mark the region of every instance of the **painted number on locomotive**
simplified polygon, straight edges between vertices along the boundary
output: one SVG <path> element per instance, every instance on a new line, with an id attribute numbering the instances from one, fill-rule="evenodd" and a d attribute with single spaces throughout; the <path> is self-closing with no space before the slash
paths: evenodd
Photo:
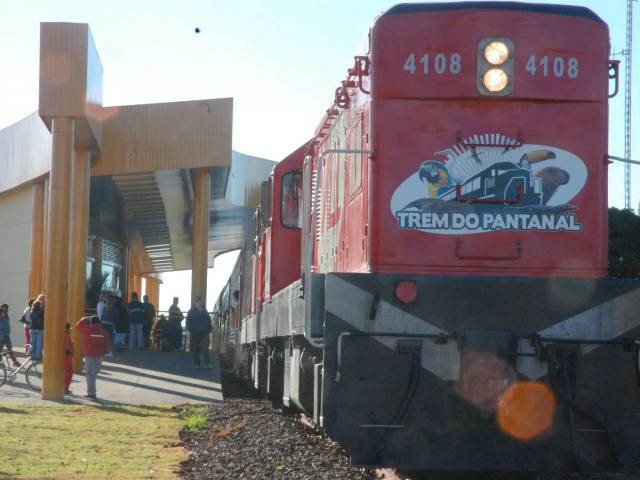
<path id="1" fill-rule="evenodd" d="M 441 75 L 447 73 L 455 75 L 459 74 L 461 70 L 461 55 L 458 53 L 447 55 L 443 53 L 431 54 L 423 54 L 416 63 L 417 57 L 415 53 L 410 53 L 407 58 L 404 64 L 404 71 L 414 75 L 418 69 L 419 63 L 421 71 L 424 75 L 434 74 Z"/>
<path id="2" fill-rule="evenodd" d="M 548 77 L 552 75 L 557 78 L 562 78 L 566 76 L 572 79 L 578 78 L 579 74 L 579 62 L 577 58 L 573 57 L 569 58 L 544 56 L 538 59 L 534 53 L 529 58 L 524 69 L 533 76 L 540 74 L 545 77 Z"/>

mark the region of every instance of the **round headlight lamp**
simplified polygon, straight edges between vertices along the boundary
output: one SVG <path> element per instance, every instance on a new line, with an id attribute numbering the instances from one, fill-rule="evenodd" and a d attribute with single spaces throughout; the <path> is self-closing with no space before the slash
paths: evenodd
<path id="1" fill-rule="evenodd" d="M 509 57 L 509 49 L 505 43 L 501 41 L 493 41 L 486 45 L 484 52 L 484 56 L 487 62 L 493 65 L 500 65 L 504 63 Z"/>
<path id="2" fill-rule="evenodd" d="M 493 68 L 488 70 L 485 74 L 483 78 L 483 85 L 489 92 L 496 93 L 500 92 L 505 89 L 508 83 L 508 77 L 505 71 L 499 68 Z"/>

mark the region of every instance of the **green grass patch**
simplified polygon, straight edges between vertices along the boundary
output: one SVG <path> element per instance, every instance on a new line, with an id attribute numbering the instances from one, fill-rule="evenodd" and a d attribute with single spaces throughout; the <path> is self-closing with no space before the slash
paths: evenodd
<path id="1" fill-rule="evenodd" d="M 186 460 L 186 451 L 181 447 L 176 447 L 180 441 L 178 434 L 182 423 L 178 412 L 167 406 L 121 406 L 111 407 L 78 405 L 38 406 L 3 404 L 0 408 L 0 424 L 5 432 L 0 447 L 0 478 L 21 479 L 144 479 L 177 479 L 181 461 Z"/>
<path id="2" fill-rule="evenodd" d="M 190 432 L 194 433 L 199 431 L 207 425 L 208 421 L 207 417 L 204 414 L 208 408 L 204 407 L 199 407 L 187 406 L 179 410 L 179 418 L 183 420 L 185 428 Z"/>
<path id="3" fill-rule="evenodd" d="M 185 406 L 179 410 L 179 419 L 185 420 L 189 417 L 196 415 L 201 415 L 205 413 L 207 409 L 206 407 Z"/>
<path id="4" fill-rule="evenodd" d="M 205 416 L 201 415 L 193 415 L 188 417 L 184 420 L 185 424 L 185 428 L 189 431 L 193 433 L 197 432 L 206 426 L 208 422 L 208 420 Z"/>

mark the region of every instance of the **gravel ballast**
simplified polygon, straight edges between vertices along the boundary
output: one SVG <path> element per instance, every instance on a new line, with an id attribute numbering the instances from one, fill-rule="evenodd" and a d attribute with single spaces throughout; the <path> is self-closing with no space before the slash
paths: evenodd
<path id="1" fill-rule="evenodd" d="M 207 405 L 205 415 L 208 419 L 208 425 L 194 434 L 183 429 L 181 436 L 185 447 L 190 453 L 190 458 L 183 464 L 182 477 L 190 480 L 211 479 L 341 479 L 367 480 L 379 478 L 372 470 L 351 466 L 343 450 L 334 442 L 299 421 L 298 417 L 275 409 L 268 400 L 257 398 L 237 398 L 237 388 L 231 388 L 236 391 L 229 395 L 225 387 L 225 401 L 218 404 Z"/>
<path id="2" fill-rule="evenodd" d="M 190 454 L 189 458 L 182 466 L 181 477 L 190 480 L 219 479 L 280 479 L 303 480 L 319 479 L 370 480 L 383 478 L 381 474 L 372 469 L 354 467 L 341 447 L 301 421 L 299 415 L 273 408 L 270 401 L 261 398 L 233 377 L 223 379 L 224 402 L 204 406 L 207 425 L 196 433 L 183 429 L 180 433 L 183 445 Z M 447 476 L 430 473 L 413 472 L 407 476 L 401 475 L 397 478 L 410 478 L 414 480 L 439 480 L 443 477 L 468 480 L 515 480 L 521 478 L 545 480 L 617 480 L 624 477 L 619 475 L 554 475 L 542 474 L 523 477 L 504 472 Z"/>

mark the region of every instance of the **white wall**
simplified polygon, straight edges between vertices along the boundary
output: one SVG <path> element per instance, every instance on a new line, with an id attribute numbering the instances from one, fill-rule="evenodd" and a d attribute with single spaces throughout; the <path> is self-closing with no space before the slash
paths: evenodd
<path id="1" fill-rule="evenodd" d="M 14 346 L 19 346 L 24 344 L 23 326 L 19 321 L 28 299 L 31 264 L 31 248 L 34 189 L 33 185 L 27 185 L 0 195 L 0 303 L 7 303 L 10 307 L 9 313 L 11 320 L 11 338 Z"/>

